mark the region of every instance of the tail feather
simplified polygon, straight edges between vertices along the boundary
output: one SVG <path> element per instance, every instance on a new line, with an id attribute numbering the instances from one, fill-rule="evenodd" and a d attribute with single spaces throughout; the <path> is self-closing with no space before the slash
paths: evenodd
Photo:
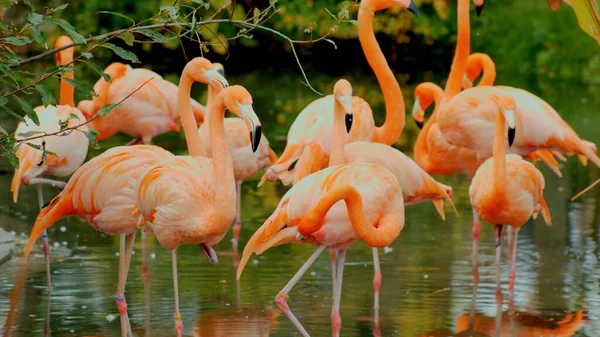
<path id="1" fill-rule="evenodd" d="M 552 220 L 550 212 L 547 204 L 544 198 L 543 197 L 540 201 L 540 203 L 542 207 L 542 215 L 547 225 L 550 226 L 552 225 Z"/>
<path id="2" fill-rule="evenodd" d="M 19 167 L 15 169 L 15 172 L 12 179 L 11 184 L 11 189 L 10 189 L 13 194 L 13 202 L 16 203 L 18 199 L 19 190 L 22 179 L 26 172 L 30 169 L 32 165 L 28 157 L 23 151 L 29 151 L 26 149 L 31 147 L 27 146 L 23 146 L 18 150 L 16 154 L 19 159 Z"/>
<path id="3" fill-rule="evenodd" d="M 27 259 L 30 252 L 34 244 L 43 231 L 50 227 L 60 219 L 65 216 L 71 215 L 73 212 L 73 206 L 69 198 L 61 193 L 51 200 L 49 204 L 41 210 L 35 222 L 24 252 L 25 259 Z"/>
<path id="4" fill-rule="evenodd" d="M 562 173 L 560 170 L 558 162 L 554 156 L 550 151 L 544 150 L 539 150 L 535 152 L 540 159 L 554 172 L 557 176 L 562 177 Z"/>

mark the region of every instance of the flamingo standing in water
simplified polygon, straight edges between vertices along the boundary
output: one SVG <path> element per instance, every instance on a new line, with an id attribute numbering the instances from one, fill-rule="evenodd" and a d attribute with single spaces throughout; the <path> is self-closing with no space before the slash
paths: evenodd
<path id="1" fill-rule="evenodd" d="M 259 171 L 273 163 L 277 160 L 277 156 L 270 146 L 268 141 L 262 132 L 259 146 L 257 150 L 252 152 L 251 141 L 248 137 L 245 121 L 239 118 L 224 118 L 225 132 L 229 151 L 232 157 L 233 167 L 236 184 L 236 194 L 237 198 L 236 207 L 236 217 L 233 229 L 233 244 L 236 251 L 241 227 L 241 187 L 243 182 L 253 176 Z M 210 158 L 212 154 L 209 126 L 210 124 L 207 120 L 199 129 L 200 138 L 203 149 L 203 154 Z M 209 86 L 208 93 L 207 107 L 213 101 L 217 93 L 215 88 Z M 214 69 L 224 75 L 223 65 L 217 63 L 213 63 Z"/>
<path id="2" fill-rule="evenodd" d="M 386 108 L 386 116 L 384 124 L 380 127 L 375 127 L 372 110 L 365 100 L 356 96 L 352 97 L 352 106 L 355 126 L 346 136 L 346 143 L 357 141 L 371 141 L 390 145 L 395 143 L 405 126 L 404 103 L 400 87 L 383 54 L 377 42 L 372 24 L 373 12 L 397 5 L 405 6 L 411 12 L 418 16 L 418 10 L 413 0 L 398 0 L 394 1 L 380 0 L 363 0 L 359 9 L 358 20 L 361 24 L 358 28 L 359 41 L 369 64 L 375 73 L 384 96 Z M 301 111 L 288 132 L 286 148 L 277 161 L 267 171 L 261 182 L 267 179 L 271 181 L 281 180 L 283 184 L 287 185 L 291 182 L 296 183 L 305 176 L 327 166 L 329 157 L 331 153 L 331 130 L 333 126 L 333 111 L 335 99 L 332 94 L 314 101 Z M 371 12 L 364 10 L 365 5 L 369 8 Z"/>
<path id="3" fill-rule="evenodd" d="M 101 140 L 109 138 L 118 132 L 123 132 L 136 138 L 130 144 L 144 143 L 149 144 L 152 138 L 172 130 L 178 131 L 179 127 L 176 123 L 178 115 L 177 85 L 165 80 L 155 72 L 141 68 L 133 69 L 129 66 L 115 61 L 103 71 L 111 77 L 108 82 L 101 77 L 93 88 L 98 95 L 93 100 L 84 100 L 79 103 L 78 108 L 89 118 L 95 115 L 99 109 L 108 104 L 121 103 L 108 114 L 97 118 L 90 122 L 90 126 L 98 131 L 97 139 Z M 202 122 L 204 118 L 204 107 L 190 98 L 196 120 Z M 122 102 L 123 98 L 139 88 L 133 95 Z"/>
<path id="4" fill-rule="evenodd" d="M 124 293 L 135 234 L 138 228 L 138 217 L 133 215 L 137 211 L 135 189 L 136 180 L 150 167 L 174 156 L 160 147 L 147 145 L 113 147 L 83 165 L 71 178 L 61 193 L 50 202 L 48 206 L 41 211 L 36 221 L 25 250 L 25 256 L 27 257 L 33 244 L 42 232 L 63 217 L 75 215 L 85 218 L 97 229 L 107 234 L 120 236 L 120 248 L 119 281 L 115 298 L 121 318 L 122 336 L 132 336 L 127 313 L 127 306 Z M 211 70 L 212 65 L 207 59 L 197 58 L 190 63 L 190 67 L 198 67 L 196 80 L 211 86 L 222 86 L 226 81 L 219 73 Z M 188 123 L 188 130 L 196 130 L 194 118 L 190 113 L 191 124 Z M 181 96 L 189 95 L 190 84 Z M 142 237 L 142 250 L 145 250 L 145 241 Z M 185 109 L 187 104 L 182 104 L 180 109 Z"/>
<path id="5" fill-rule="evenodd" d="M 22 183 L 26 185 L 37 184 L 39 208 L 44 205 L 41 183 L 63 188 L 66 182 L 40 177 L 45 174 L 61 177 L 69 176 L 83 163 L 87 154 L 89 143 L 84 132 L 90 131 L 88 127 L 84 125 L 73 131 L 62 133 L 52 136 L 43 137 L 26 141 L 34 146 L 22 144 L 16 152 L 19 163 L 19 167 L 15 169 L 11 185 L 11 190 L 13 194 L 13 202 L 17 202 L 20 184 Z M 73 72 L 66 72 L 61 76 L 60 87 L 60 105 L 54 106 L 50 105 L 46 107 L 40 106 L 34 109 L 39 119 L 40 124 L 36 125 L 29 117 L 25 117 L 25 122 L 20 122 L 15 132 L 17 140 L 25 139 L 28 132 L 51 133 L 59 132 L 63 121 L 68 121 L 68 127 L 72 128 L 86 121 L 85 117 L 74 105 L 74 87 L 64 79 L 67 78 L 74 79 Z M 64 66 L 69 65 L 73 60 L 74 48 L 69 48 L 56 53 L 57 63 Z M 50 259 L 50 247 L 46 233 L 44 230 L 43 238 L 48 287 L 51 288 Z M 69 37 L 61 36 L 56 40 L 55 47 L 59 48 L 73 42 Z M 54 153 L 45 155 L 44 150 Z"/>
<path id="6" fill-rule="evenodd" d="M 497 279 L 499 275 L 499 267 L 503 226 L 507 225 L 513 228 L 510 245 L 512 249 L 510 287 L 514 287 L 517 241 L 518 233 L 521 227 L 532 217 L 541 212 L 547 224 L 551 225 L 551 215 L 542 194 L 545 184 L 544 177 L 537 168 L 517 155 L 513 154 L 506 154 L 506 141 L 509 146 L 514 146 L 515 132 L 519 133 L 522 129 L 518 119 L 515 101 L 511 96 L 498 96 L 491 97 L 491 101 L 496 106 L 493 151 L 493 156 L 485 161 L 476 172 L 469 189 L 469 193 L 473 207 L 486 222 L 495 225 L 496 255 L 496 265 Z M 508 140 L 504 137 L 508 130 Z"/>
<path id="7" fill-rule="evenodd" d="M 177 336 L 182 336 L 183 330 L 179 307 L 176 248 L 184 244 L 195 244 L 200 246 L 207 257 L 214 263 L 218 262 L 216 254 L 211 247 L 219 242 L 227 232 L 236 215 L 236 192 L 232 161 L 224 131 L 224 114 L 226 108 L 244 120 L 250 136 L 252 150 L 257 151 L 261 137 L 261 125 L 252 107 L 252 98 L 246 89 L 240 86 L 229 87 L 222 90 L 209 105 L 208 118 L 211 146 L 212 159 L 200 156 L 202 149 L 191 108 L 187 100 L 193 82 L 203 77 L 203 73 L 211 68 L 199 64 L 200 58 L 196 58 L 186 65 L 180 81 L 179 90 L 180 112 L 190 156 L 177 156 L 151 167 L 136 183 L 135 194 L 140 216 L 140 224 L 154 234 L 162 246 L 172 251 L 172 255 L 175 307 L 174 319 Z"/>
<path id="8" fill-rule="evenodd" d="M 287 243 L 297 243 L 303 240 L 318 246 L 315 252 L 275 298 L 275 302 L 297 328 L 304 337 L 309 335 L 288 307 L 287 300 L 289 292 L 325 248 L 329 249 L 332 261 L 333 307 L 331 316 L 333 335 L 338 337 L 341 329 L 341 320 L 339 312 L 344 263 L 347 248 L 359 238 L 372 247 L 383 247 L 395 240 L 404 225 L 404 200 L 402 190 L 394 174 L 384 167 L 376 164 L 361 162 L 344 165 L 346 158 L 344 142 L 344 134 L 350 132 L 353 123 L 352 92 L 350 84 L 344 80 L 339 80 L 334 87 L 334 118 L 332 151 L 328 168 L 309 175 L 291 188 L 284 196 L 275 211 L 255 233 L 248 242 L 244 250 L 238 273 L 238 280 L 252 252 L 259 254 L 274 246 Z M 340 201 L 344 200 L 346 208 Z M 374 260 L 378 263 L 375 253 Z"/>

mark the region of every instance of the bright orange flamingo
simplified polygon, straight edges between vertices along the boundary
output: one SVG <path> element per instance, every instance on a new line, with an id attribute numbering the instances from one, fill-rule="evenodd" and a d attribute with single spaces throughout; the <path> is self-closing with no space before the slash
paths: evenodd
<path id="1" fill-rule="evenodd" d="M 64 190 L 43 209 L 37 219 L 24 254 L 27 256 L 33 244 L 42 232 L 64 216 L 76 215 L 85 218 L 97 229 L 111 235 L 119 235 L 121 241 L 120 250 L 119 283 L 115 298 L 121 317 L 122 336 L 132 336 L 127 313 L 127 304 L 124 297 L 124 292 L 134 238 L 139 219 L 134 214 L 136 210 L 135 185 L 137 179 L 151 166 L 171 158 L 172 154 L 157 146 L 137 145 L 128 147 L 116 147 L 109 150 L 85 164 L 71 177 Z M 196 80 L 214 86 L 223 86 L 223 78 L 216 72 L 209 70 L 213 66 L 207 59 L 197 58 L 189 66 L 198 68 Z M 192 119 L 187 122 L 189 133 L 197 134 L 195 121 L 189 104 L 190 116 L 180 113 Z M 190 82 L 186 91 L 179 95 L 189 97 Z M 186 109 L 185 102 L 179 109 Z M 142 237 L 143 250 L 146 241 Z M 124 244 L 128 235 L 127 246 Z"/>
<path id="2" fill-rule="evenodd" d="M 190 156 L 178 156 L 153 166 L 142 176 L 138 179 L 135 192 L 140 214 L 140 224 L 154 234 L 162 246 L 172 251 L 175 310 L 174 317 L 177 336 L 182 336 L 183 328 L 179 308 L 176 249 L 182 244 L 195 244 L 200 246 L 205 254 L 212 262 L 217 263 L 217 255 L 211 247 L 219 242 L 227 232 L 236 215 L 236 192 L 232 161 L 225 136 L 224 123 L 224 114 L 227 109 L 244 120 L 250 136 L 252 150 L 256 151 L 259 145 L 261 130 L 261 125 L 252 107 L 252 99 L 247 90 L 240 86 L 234 86 L 223 89 L 209 105 L 208 118 L 211 146 L 212 159 L 197 156 L 202 150 L 200 139 L 189 103 L 184 98 L 189 98 L 192 83 L 205 76 L 204 72 L 209 71 L 210 67 L 201 64 L 202 58 L 196 58 L 186 65 L 179 84 L 180 96 L 180 112 Z"/>
<path id="3" fill-rule="evenodd" d="M 352 97 L 352 86 L 347 80 L 339 80 L 334 87 L 334 95 L 336 102 L 334 109 L 334 123 L 332 138 L 330 163 L 353 163 L 366 162 L 380 165 L 391 171 L 397 179 L 403 194 L 405 206 L 428 201 L 432 201 L 443 219 L 445 219 L 445 214 L 443 208 L 443 201 L 448 200 L 454 206 L 450 198 L 452 194 L 452 188 L 436 181 L 412 160 L 400 151 L 385 144 L 360 141 L 345 144 L 345 134 L 351 129 L 353 122 L 352 107 L 351 103 Z M 374 276 L 373 283 L 375 294 L 375 308 L 379 308 L 379 296 L 382 279 L 377 248 L 373 248 Z"/>
<path id="4" fill-rule="evenodd" d="M 513 228 L 510 245 L 512 250 L 510 286 L 514 287 L 517 241 L 518 233 L 521 227 L 533 216 L 541 212 L 547 224 L 551 225 L 551 216 L 543 196 L 543 191 L 545 184 L 544 177 L 537 168 L 517 155 L 511 154 L 506 154 L 506 142 L 514 147 L 515 130 L 523 130 L 518 122 L 515 100 L 510 96 L 496 96 L 491 99 L 496 108 L 493 157 L 485 161 L 477 171 L 472 181 L 469 191 L 472 204 L 475 209 L 484 220 L 496 227 L 495 235 L 496 245 L 496 270 L 499 275 L 499 267 L 503 226 L 507 225 Z M 508 130 L 508 140 L 504 137 Z"/>
<path id="5" fill-rule="evenodd" d="M 19 166 L 15 171 L 11 185 L 11 190 L 13 194 L 13 202 L 17 202 L 20 184 L 22 183 L 26 185 L 38 184 L 38 200 L 40 209 L 44 204 L 41 184 L 49 184 L 63 189 L 65 182 L 41 177 L 46 174 L 61 177 L 70 176 L 84 161 L 87 154 L 89 142 L 84 132 L 90 131 L 85 125 L 78 128 L 79 131 L 61 133 L 57 135 L 28 140 L 33 146 L 22 144 L 17 151 L 16 155 L 19 161 Z M 17 140 L 29 137 L 36 132 L 41 133 L 55 133 L 61 130 L 61 122 L 68 121 L 68 127 L 74 127 L 86 121 L 85 117 L 74 105 L 74 87 L 64 79 L 67 78 L 74 79 L 73 72 L 66 72 L 61 76 L 60 87 L 60 105 L 54 106 L 50 105 L 46 107 L 40 106 L 34 109 L 39 119 L 40 124 L 36 125 L 29 117 L 25 116 L 25 123 L 20 122 L 15 132 Z M 44 252 L 46 262 L 48 287 L 51 288 L 50 263 L 50 247 L 45 230 L 43 234 Z M 56 54 L 58 65 L 69 65 L 73 59 L 74 48 L 68 48 Z M 54 46 L 58 48 L 73 43 L 71 39 L 65 36 L 60 36 Z M 46 155 L 44 149 L 54 154 Z"/>
<path id="6" fill-rule="evenodd" d="M 386 118 L 384 124 L 380 127 L 374 127 L 373 113 L 368 103 L 359 97 L 352 97 L 352 106 L 355 125 L 346 137 L 346 143 L 362 140 L 382 143 L 390 145 L 394 143 L 403 130 L 405 124 L 404 103 L 400 87 L 383 54 L 376 40 L 372 24 L 374 12 L 380 11 L 392 7 L 401 6 L 418 15 L 417 7 L 412 0 L 362 0 L 357 17 L 360 24 L 358 28 L 358 36 L 364 53 L 377 78 L 384 97 L 386 108 Z M 281 180 L 284 185 L 297 182 L 305 176 L 327 166 L 329 156 L 331 152 L 331 131 L 333 124 L 334 97 L 330 94 L 311 103 L 299 114 L 288 132 L 286 148 L 275 164 L 270 167 L 263 178 L 272 181 Z"/>
<path id="7" fill-rule="evenodd" d="M 241 228 L 241 188 L 243 181 L 249 179 L 259 171 L 273 163 L 277 160 L 277 156 L 270 146 L 268 141 L 262 133 L 258 150 L 252 152 L 251 141 L 248 137 L 245 121 L 239 118 L 225 118 L 225 132 L 229 150 L 232 157 L 233 163 L 234 175 L 236 183 L 237 206 L 236 211 L 237 215 L 233 229 L 233 243 L 236 250 Z M 199 129 L 200 137 L 203 148 L 203 152 L 208 158 L 212 157 L 209 126 L 210 124 L 207 120 Z M 209 86 L 207 105 L 214 100 L 217 93 L 216 89 Z M 218 63 L 213 63 L 214 69 L 224 76 L 223 66 Z"/>
<path id="8" fill-rule="evenodd" d="M 88 100 L 80 102 L 78 106 L 88 119 L 94 116 L 100 108 L 108 104 L 114 104 L 119 102 L 145 82 L 150 80 L 131 96 L 122 102 L 108 114 L 94 119 L 89 125 L 98 131 L 97 140 L 106 139 L 120 131 L 136 138 L 130 144 L 142 143 L 149 144 L 152 138 L 159 135 L 172 130 L 178 131 L 179 127 L 176 123 L 178 117 L 177 85 L 165 80 L 156 73 L 144 68 L 132 69 L 130 66 L 116 62 L 110 65 L 103 71 L 111 77 L 109 83 L 101 77 L 93 88 L 98 95 L 92 101 Z M 196 119 L 201 122 L 204 117 L 204 107 L 194 100 L 190 99 Z"/>

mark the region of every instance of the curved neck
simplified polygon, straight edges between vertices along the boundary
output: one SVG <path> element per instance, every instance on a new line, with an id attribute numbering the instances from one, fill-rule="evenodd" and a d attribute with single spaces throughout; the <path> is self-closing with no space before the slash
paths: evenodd
<path id="1" fill-rule="evenodd" d="M 332 145 L 330 158 L 329 162 L 329 166 L 341 165 L 345 163 L 345 135 L 346 131 L 345 122 L 345 112 L 343 108 L 339 102 L 334 97 L 334 119 L 333 128 Z"/>
<path id="2" fill-rule="evenodd" d="M 212 85 L 208 84 L 208 89 L 206 107 L 208 108 L 210 105 L 214 100 L 219 91 L 215 88 Z"/>
<path id="3" fill-rule="evenodd" d="M 493 86 L 496 78 L 496 71 L 494 62 L 488 57 L 480 57 L 479 60 L 482 66 L 483 71 L 483 75 L 478 85 L 479 86 Z"/>
<path id="4" fill-rule="evenodd" d="M 432 126 L 436 121 L 437 112 L 440 106 L 443 99 L 444 93 L 440 87 L 432 83 L 425 83 L 420 85 L 422 85 L 424 90 L 428 90 L 433 97 L 435 106 L 432 114 L 425 124 L 423 128 L 419 133 L 416 141 L 414 147 L 414 154 L 415 160 L 420 166 L 424 168 L 429 166 L 429 162 L 427 141 L 427 137 L 428 133 Z"/>
<path id="5" fill-rule="evenodd" d="M 493 150 L 493 179 L 492 188 L 494 195 L 500 196 L 504 194 L 505 188 L 506 165 L 505 158 L 505 119 L 502 111 L 499 106 L 497 110 Z"/>
<path id="6" fill-rule="evenodd" d="M 466 72 L 468 59 L 470 51 L 470 31 L 469 12 L 470 0 L 458 0 L 458 7 L 457 11 L 458 21 L 458 32 L 456 49 L 452 64 L 451 69 L 445 90 L 445 98 L 449 99 L 453 97 L 461 91 L 463 77 Z"/>
<path id="7" fill-rule="evenodd" d="M 372 25 L 374 14 L 376 10 L 372 0 L 363 0 L 360 5 L 358 16 L 358 20 L 361 24 L 358 28 L 358 35 L 363 51 L 370 66 L 374 71 L 383 94 L 386 108 L 386 115 L 384 124 L 380 127 L 376 127 L 374 131 L 372 141 L 390 145 L 396 142 L 404 127 L 405 123 L 405 105 L 400 87 L 381 50 L 376 40 Z"/>
<path id="8" fill-rule="evenodd" d="M 363 208 L 361 194 L 351 185 L 343 185 L 329 190 L 320 200 L 313 210 L 303 217 L 312 220 L 305 223 L 301 221 L 298 227 L 298 231 L 303 235 L 307 236 L 315 232 L 321 228 L 323 224 L 323 219 L 332 206 L 341 200 L 345 201 L 347 210 L 352 226 L 358 237 L 371 247 L 384 247 L 392 243 L 398 235 L 403 226 L 403 216 L 393 219 L 380 220 L 377 227 L 373 226 L 366 216 Z"/>
<path id="9" fill-rule="evenodd" d="M 113 63 L 104 70 L 104 73 L 108 74 L 110 78 L 109 82 L 105 81 L 103 77 L 100 78 L 94 87 L 95 92 L 96 91 L 97 95 L 94 99 L 94 102 L 97 108 L 100 108 L 108 104 L 108 93 L 110 85 L 119 78 L 124 76 L 127 73 L 128 69 L 126 65 L 121 63 Z"/>
<path id="10" fill-rule="evenodd" d="M 204 152 L 203 151 L 194 115 L 191 106 L 190 97 L 191 87 L 194 81 L 184 70 L 180 80 L 178 93 L 179 113 L 181 122 L 183 127 L 188 150 L 190 156 L 202 156 Z M 221 125 L 222 127 L 222 120 Z"/>
<path id="11" fill-rule="evenodd" d="M 59 105 L 68 105 L 73 107 L 75 106 L 74 99 L 74 88 L 71 84 L 64 80 L 65 78 L 74 79 L 74 72 L 65 72 L 61 75 L 60 84 L 60 92 Z M 73 62 L 73 48 L 69 48 L 59 52 L 59 65 L 66 66 Z"/>
<path id="12" fill-rule="evenodd" d="M 235 214 L 236 210 L 236 191 L 232 160 L 229 150 L 225 135 L 224 118 L 226 108 L 223 97 L 223 94 L 214 100 L 208 107 L 208 112 L 209 134 L 211 145 L 212 160 L 214 179 L 216 187 L 215 190 L 215 207 L 220 213 L 225 214 L 231 212 Z M 199 138 L 199 134 L 194 126 L 194 132 L 195 137 Z M 232 224 L 225 221 L 226 229 Z"/>

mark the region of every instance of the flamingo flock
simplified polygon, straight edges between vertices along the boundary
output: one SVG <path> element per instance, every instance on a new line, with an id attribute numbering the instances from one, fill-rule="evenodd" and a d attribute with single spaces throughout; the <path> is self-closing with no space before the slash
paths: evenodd
<path id="1" fill-rule="evenodd" d="M 120 237 L 119 274 L 114 298 L 120 315 L 122 336 L 132 336 L 125 291 L 136 232 L 141 231 L 143 252 L 148 235 L 154 235 L 162 246 L 171 251 L 174 292 L 174 326 L 177 337 L 184 334 L 179 305 L 177 247 L 195 244 L 211 263 L 219 263 L 213 247 L 221 241 L 233 224 L 233 247 L 236 255 L 241 223 L 241 183 L 266 168 L 260 183 L 281 181 L 283 185 L 292 185 L 272 213 L 246 243 L 236 272 L 239 280 L 251 256 L 283 244 L 313 244 L 316 250 L 277 294 L 274 301 L 303 337 L 310 335 L 288 305 L 290 292 L 325 249 L 330 255 L 333 298 L 331 320 L 333 336 L 339 336 L 343 327 L 340 314 L 345 259 L 350 246 L 360 240 L 372 248 L 374 271 L 374 308 L 378 308 L 383 277 L 377 249 L 389 246 L 399 237 L 405 222 L 405 206 L 430 201 L 445 221 L 444 200 L 452 205 L 453 188 L 436 181 L 431 175 L 465 174 L 472 181 L 468 192 L 473 210 L 473 251 L 475 257 L 482 219 L 495 227 L 496 265 L 500 265 L 503 228 L 507 225 L 512 231 L 508 253 L 511 260 L 510 288 L 514 288 L 518 229 L 540 213 L 549 225 L 552 217 L 543 196 L 545 177 L 532 163 L 541 160 L 561 177 L 558 161 L 577 154 L 584 165 L 588 160 L 600 167 L 595 145 L 580 138 L 548 103 L 523 89 L 495 85 L 495 64 L 489 55 L 470 52 L 470 0 L 458 0 L 458 34 L 456 50 L 445 88 L 429 82 L 419 84 L 414 91 L 413 119 L 421 129 L 414 146 L 414 160 L 392 146 L 404 130 L 406 110 L 401 88 L 374 36 L 373 19 L 378 12 L 397 8 L 420 14 L 413 0 L 362 0 L 358 12 L 358 38 L 365 56 L 378 81 L 385 103 L 385 122 L 376 127 L 371 107 L 365 99 L 354 95 L 350 81 L 338 79 L 330 95 L 315 100 L 299 113 L 288 132 L 285 149 L 278 157 L 262 132 L 262 124 L 255 113 L 250 89 L 227 83 L 222 65 L 198 56 L 187 63 L 177 86 L 151 71 L 114 62 L 105 69 L 110 79 L 100 78 L 94 87 L 97 96 L 75 105 L 72 85 L 61 79 L 60 105 L 35 108 L 41 123 L 37 127 L 28 118 L 16 128 L 18 138 L 30 131 L 58 132 L 59 122 L 68 119 L 69 127 L 91 120 L 74 132 L 41 137 L 17 150 L 19 164 L 10 186 L 16 203 L 20 185 L 49 184 L 62 189 L 45 207 L 39 187 L 40 210 L 25 249 L 26 259 L 39 236 L 43 237 L 48 280 L 50 284 L 50 251 L 46 230 L 63 217 L 78 216 L 87 220 L 97 231 Z M 121 131 L 135 138 L 129 144 L 110 149 L 85 163 L 88 145 L 83 131 L 95 128 L 101 140 Z M 181 122 L 189 154 L 181 157 L 150 143 L 153 137 L 179 128 Z M 207 84 L 208 98 L 205 107 L 189 96 L 193 82 Z M 73 47 L 57 53 L 58 64 L 69 64 L 73 59 Z M 102 107 L 122 102 L 106 116 L 95 116 Z M 40 177 L 44 174 L 61 177 L 72 175 L 67 182 Z M 56 40 L 57 48 L 71 42 L 66 36 Z M 484 0 L 474 0 L 478 16 L 483 8 Z M 425 112 L 432 103 L 436 106 L 431 116 L 425 121 Z M 223 118 L 227 109 L 237 117 Z"/>

